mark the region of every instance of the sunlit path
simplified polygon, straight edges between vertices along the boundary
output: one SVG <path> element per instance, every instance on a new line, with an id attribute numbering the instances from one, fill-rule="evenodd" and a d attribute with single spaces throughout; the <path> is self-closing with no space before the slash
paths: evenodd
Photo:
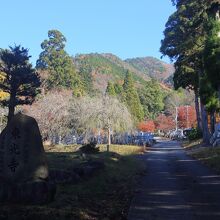
<path id="1" fill-rule="evenodd" d="M 187 156 L 177 142 L 173 141 L 161 141 L 152 148 L 151 151 L 144 155 L 143 158 L 147 164 L 147 174 L 144 176 L 137 193 L 132 203 L 128 218 L 130 220 L 149 219 L 199 219 L 220 219 L 220 177 L 211 172 L 209 169 Z"/>

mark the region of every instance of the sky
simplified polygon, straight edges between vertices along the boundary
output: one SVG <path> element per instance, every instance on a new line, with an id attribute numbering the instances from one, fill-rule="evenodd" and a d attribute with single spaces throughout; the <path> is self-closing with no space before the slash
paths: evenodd
<path id="1" fill-rule="evenodd" d="M 168 17 L 173 13 L 175 9 L 172 5 L 170 0 L 61 0 L 1 0 L 0 27 L 0 48 L 8 48 L 8 46 L 19 45 L 29 49 L 29 53 L 32 57 L 31 62 L 35 65 L 40 53 L 42 50 L 40 46 L 43 41 L 48 38 L 48 30 L 57 29 L 67 38 L 66 46 L 66 50 L 72 57 L 77 54 L 92 53 L 112 53 L 123 59 L 138 57 L 152 56 L 160 59 L 161 55 L 159 51 L 161 38 L 163 40 L 163 31 Z M 163 58 L 164 61 L 169 62 L 169 58 Z"/>

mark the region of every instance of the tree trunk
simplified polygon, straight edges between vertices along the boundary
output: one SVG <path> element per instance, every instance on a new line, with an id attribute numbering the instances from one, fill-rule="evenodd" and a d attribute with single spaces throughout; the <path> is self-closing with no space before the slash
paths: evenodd
<path id="1" fill-rule="evenodd" d="M 14 115 L 15 110 L 15 106 L 13 105 L 9 105 L 9 109 L 7 118 L 8 118 L 7 124 L 8 124 Z"/>
<path id="2" fill-rule="evenodd" d="M 108 141 L 107 148 L 107 152 L 109 152 L 110 144 L 111 146 L 111 131 L 109 127 L 108 130 Z"/>
<path id="3" fill-rule="evenodd" d="M 197 126 L 198 130 L 202 131 L 202 127 L 201 114 L 199 102 L 199 98 L 198 93 L 197 95 L 195 91 L 195 106 L 197 121 Z"/>
<path id="4" fill-rule="evenodd" d="M 218 87 L 218 97 L 220 101 L 220 84 Z"/>
<path id="5" fill-rule="evenodd" d="M 203 104 L 201 103 L 202 123 L 203 138 L 203 142 L 209 144 L 210 135 L 208 127 L 208 119 L 206 110 Z"/>
<path id="6" fill-rule="evenodd" d="M 11 89 L 9 104 L 8 114 L 7 119 L 8 117 L 7 124 L 8 126 L 8 124 L 14 115 L 15 109 L 16 103 L 15 105 L 16 97 L 16 92 L 14 92 L 14 88 L 12 91 Z"/>
<path id="7" fill-rule="evenodd" d="M 1 117 L 0 128 L 0 134 L 2 132 L 3 124 L 3 113 L 0 117 Z"/>
<path id="8" fill-rule="evenodd" d="M 211 135 L 214 133 L 215 129 L 216 120 L 215 115 L 215 111 L 211 112 L 210 116 L 211 130 Z"/>

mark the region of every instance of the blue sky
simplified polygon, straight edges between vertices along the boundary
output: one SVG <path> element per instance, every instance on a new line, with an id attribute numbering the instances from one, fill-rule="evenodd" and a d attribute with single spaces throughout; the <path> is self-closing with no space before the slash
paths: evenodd
<path id="1" fill-rule="evenodd" d="M 1 2 L 0 25 L 1 29 L 0 44 L 0 48 L 6 48 L 10 45 L 19 44 L 26 48 L 29 48 L 29 52 L 32 57 L 31 60 L 34 65 L 41 51 L 40 45 L 44 39 L 47 39 L 48 30 L 55 29 L 60 30 L 67 39 L 66 50 L 70 55 L 85 53 L 92 53 L 96 52 L 101 53 L 112 53 L 123 59 L 135 57 L 152 56 L 160 58 L 161 54 L 159 52 L 160 42 L 163 37 L 163 31 L 167 20 L 169 16 L 175 9 L 169 0 L 61 0 L 6 0 Z M 164 61 L 169 61 L 165 57 Z"/>

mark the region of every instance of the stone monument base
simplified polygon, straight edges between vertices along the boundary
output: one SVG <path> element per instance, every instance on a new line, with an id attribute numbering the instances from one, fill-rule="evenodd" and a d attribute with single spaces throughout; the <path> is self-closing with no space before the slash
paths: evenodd
<path id="1" fill-rule="evenodd" d="M 40 204 L 38 205 L 45 204 L 51 202 L 54 198 L 56 191 L 56 186 L 54 183 L 42 180 L 38 180 L 36 181 L 28 182 L 24 183 L 20 183 L 11 185 L 7 184 L 1 184 L 0 187 L 0 202 L 3 203 L 10 203 L 29 204 Z"/>

